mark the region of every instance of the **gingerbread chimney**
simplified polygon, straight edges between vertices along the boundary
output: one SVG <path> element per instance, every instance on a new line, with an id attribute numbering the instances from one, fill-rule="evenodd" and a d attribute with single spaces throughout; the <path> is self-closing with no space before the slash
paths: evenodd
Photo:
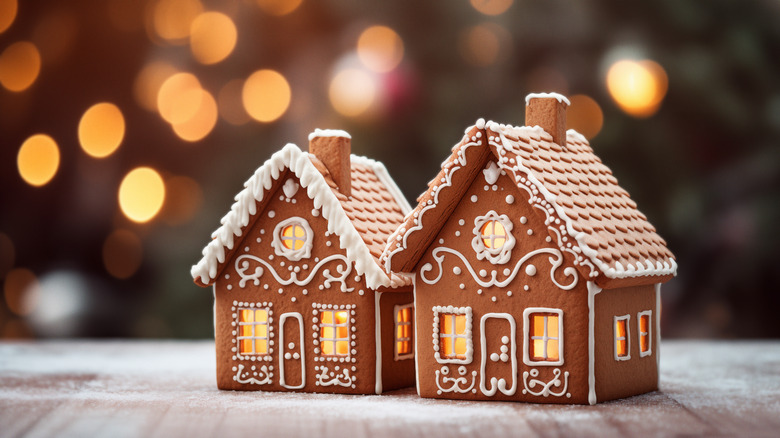
<path id="1" fill-rule="evenodd" d="M 351 197 L 351 163 L 350 159 L 351 151 L 351 136 L 346 132 L 342 130 L 326 130 L 316 129 L 309 136 L 309 152 L 315 156 L 324 164 L 337 186 L 339 191 L 347 197 Z"/>
<path id="2" fill-rule="evenodd" d="M 563 95 L 556 93 L 533 93 L 526 96 L 526 110 L 525 125 L 533 127 L 538 125 L 551 135 L 554 142 L 561 146 L 566 147 L 566 109 L 570 104 L 569 100 Z"/>

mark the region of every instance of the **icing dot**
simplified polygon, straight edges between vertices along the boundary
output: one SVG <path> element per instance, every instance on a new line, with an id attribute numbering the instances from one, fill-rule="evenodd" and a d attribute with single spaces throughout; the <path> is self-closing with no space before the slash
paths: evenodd
<path id="1" fill-rule="evenodd" d="M 526 267 L 525 271 L 527 275 L 531 276 L 535 275 L 537 271 L 535 266 L 531 264 L 530 264 Z"/>
<path id="2" fill-rule="evenodd" d="M 460 236 L 461 232 L 460 234 L 460 231 L 456 231 L 455 234 L 456 237 Z"/>
<path id="3" fill-rule="evenodd" d="M 459 286 L 461 290 L 465 289 L 465 284 L 461 283 Z"/>
<path id="4" fill-rule="evenodd" d="M 480 294 L 484 293 L 483 292 L 482 289 L 478 289 L 477 293 Z"/>
<path id="5" fill-rule="evenodd" d="M 227 290 L 232 290 L 232 285 L 227 285 Z"/>
<path id="6" fill-rule="evenodd" d="M 364 289 L 363 291 L 362 289 L 358 291 L 359 295 L 362 295 L 360 296 L 364 295 Z"/>
<path id="7" fill-rule="evenodd" d="M 260 234 L 264 234 L 265 233 L 264 229 L 260 229 Z"/>
<path id="8" fill-rule="evenodd" d="M 547 236 L 545 239 L 545 241 L 549 243 L 552 240 L 550 236 Z"/>
<path id="9" fill-rule="evenodd" d="M 296 300 L 296 297 L 292 297 L 291 300 L 292 302 L 296 302 L 297 298 Z"/>
<path id="10" fill-rule="evenodd" d="M 528 236 L 533 235 L 533 231 L 532 229 L 528 229 L 527 234 L 530 235 Z"/>
<path id="11" fill-rule="evenodd" d="M 490 299 L 494 302 L 498 301 L 496 300 L 498 299 L 494 296 Z"/>
<path id="12" fill-rule="evenodd" d="M 484 188 L 485 191 L 487 191 L 491 188 L 490 187 L 489 185 L 485 185 Z"/>
<path id="13" fill-rule="evenodd" d="M 461 269 L 457 266 L 453 268 L 453 273 L 456 275 L 460 275 L 461 273 Z"/>
<path id="14" fill-rule="evenodd" d="M 308 293 L 307 289 L 303 289 L 302 292 L 303 295 L 307 295 Z"/>
<path id="15" fill-rule="evenodd" d="M 504 275 L 507 276 L 511 273 L 511 270 L 509 268 L 505 268 L 503 272 Z"/>
<path id="16" fill-rule="evenodd" d="M 439 239 L 439 244 L 443 244 L 444 243 L 444 239 Z"/>
<path id="17" fill-rule="evenodd" d="M 493 192 L 494 191 L 497 191 L 498 187 L 498 186 L 494 184 L 492 187 Z"/>
<path id="18" fill-rule="evenodd" d="M 507 291 L 507 296 L 512 296 L 512 291 Z"/>
<path id="19" fill-rule="evenodd" d="M 479 275 L 483 277 L 487 275 L 487 271 L 485 269 L 481 269 L 479 272 Z"/>
<path id="20" fill-rule="evenodd" d="M 261 243 L 261 241 L 262 239 L 258 237 L 256 240 L 257 243 Z"/>
<path id="21" fill-rule="evenodd" d="M 247 245 L 244 249 L 245 252 L 248 252 L 250 249 Z"/>
<path id="22" fill-rule="evenodd" d="M 461 226 L 465 225 L 465 221 L 464 219 L 460 219 L 458 222 L 459 225 Z"/>
<path id="23" fill-rule="evenodd" d="M 326 246 L 330 247 L 332 244 L 332 242 L 330 241 L 326 241 Z"/>
<path id="24" fill-rule="evenodd" d="M 529 290 L 529 286 L 528 285 L 524 285 L 524 290 L 527 291 Z"/>
<path id="25" fill-rule="evenodd" d="M 527 218 L 524 216 L 523 215 L 520 219 L 521 224 L 523 224 L 527 223 Z"/>
<path id="26" fill-rule="evenodd" d="M 279 198 L 279 200 L 283 200 L 281 201 L 285 200 L 285 196 L 283 195 L 282 194 Z"/>
<path id="27" fill-rule="evenodd" d="M 478 199 L 477 195 L 472 195 L 471 197 L 471 201 L 475 203 L 476 203 Z"/>
<path id="28" fill-rule="evenodd" d="M 224 278 L 227 279 L 231 278 L 230 277 L 230 276 L 229 274 L 225 274 Z"/>
<path id="29" fill-rule="evenodd" d="M 509 204 L 513 204 L 514 202 L 514 196 L 510 195 L 509 194 L 506 198 L 506 202 Z"/>
<path id="30" fill-rule="evenodd" d="M 271 218 L 275 217 L 275 211 L 271 210 L 268 213 L 268 217 Z"/>

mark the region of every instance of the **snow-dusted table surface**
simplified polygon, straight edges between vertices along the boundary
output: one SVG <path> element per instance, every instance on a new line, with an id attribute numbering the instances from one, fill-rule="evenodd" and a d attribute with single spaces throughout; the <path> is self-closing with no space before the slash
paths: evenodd
<path id="1" fill-rule="evenodd" d="M 444 401 L 418 398 L 412 388 L 377 396 L 346 396 L 311 394 L 217 391 L 215 384 L 215 363 L 213 341 L 102 341 L 62 341 L 50 342 L 0 343 L 0 436 L 106 436 L 111 438 L 145 436 L 175 437 L 228 436 L 380 437 L 535 436 L 707 436 L 780 436 L 780 342 L 737 342 L 665 341 L 661 351 L 661 391 L 594 406 L 533 405 L 516 403 Z"/>

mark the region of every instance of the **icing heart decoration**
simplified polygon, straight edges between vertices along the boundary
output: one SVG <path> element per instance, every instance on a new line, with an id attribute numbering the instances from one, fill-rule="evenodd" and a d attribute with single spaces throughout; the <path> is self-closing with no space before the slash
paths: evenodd
<path id="1" fill-rule="evenodd" d="M 500 169 L 494 161 L 491 161 L 486 169 L 483 170 L 486 182 L 489 184 L 494 184 L 497 180 L 500 174 Z"/>
<path id="2" fill-rule="evenodd" d="M 283 191 L 286 197 L 288 198 L 292 198 L 297 192 L 299 188 L 299 184 L 298 184 L 291 178 L 284 183 L 283 187 Z"/>

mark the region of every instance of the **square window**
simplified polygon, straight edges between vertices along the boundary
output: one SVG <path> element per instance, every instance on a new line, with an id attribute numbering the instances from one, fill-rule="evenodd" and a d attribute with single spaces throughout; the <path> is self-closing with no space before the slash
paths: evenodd
<path id="1" fill-rule="evenodd" d="M 524 364 L 529 365 L 544 365 L 557 366 L 563 364 L 563 310 L 554 308 L 526 308 L 523 315 L 525 336 L 524 343 Z"/>

